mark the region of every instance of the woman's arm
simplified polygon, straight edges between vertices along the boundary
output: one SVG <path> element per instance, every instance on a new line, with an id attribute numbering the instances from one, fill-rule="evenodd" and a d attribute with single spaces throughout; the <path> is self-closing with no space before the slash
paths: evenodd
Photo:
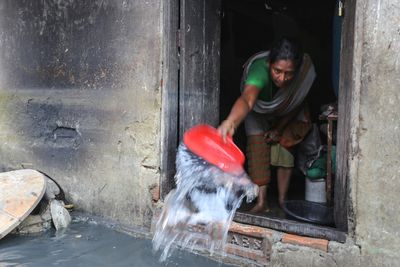
<path id="1" fill-rule="evenodd" d="M 252 109 L 254 106 L 260 92 L 260 89 L 253 85 L 246 85 L 240 97 L 236 101 L 233 106 L 229 115 L 221 124 L 218 128 L 219 132 L 226 142 L 226 135 L 232 136 L 234 133 L 237 127 L 243 120 Z"/>

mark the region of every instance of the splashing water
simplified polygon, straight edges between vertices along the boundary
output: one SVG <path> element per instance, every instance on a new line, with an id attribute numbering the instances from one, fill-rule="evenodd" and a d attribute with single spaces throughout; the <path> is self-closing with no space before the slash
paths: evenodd
<path id="1" fill-rule="evenodd" d="M 245 172 L 239 175 L 235 175 L 224 172 L 215 166 L 192 153 L 183 143 L 179 145 L 176 161 L 177 172 L 175 178 L 177 187 L 169 193 L 165 200 L 165 204 L 156 226 L 153 241 L 153 247 L 154 251 L 164 249 L 159 260 L 163 261 L 171 255 L 176 246 L 192 250 L 198 248 L 208 250 L 212 256 L 215 251 L 223 256 L 225 255 L 224 246 L 226 241 L 230 223 L 236 210 L 241 204 L 244 197 L 250 202 L 258 195 L 258 186 L 252 183 Z"/>

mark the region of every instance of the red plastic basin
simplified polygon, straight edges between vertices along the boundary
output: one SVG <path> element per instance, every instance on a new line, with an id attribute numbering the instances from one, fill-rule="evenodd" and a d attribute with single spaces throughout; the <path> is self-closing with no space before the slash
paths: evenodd
<path id="1" fill-rule="evenodd" d="M 237 175 L 243 172 L 243 166 L 245 159 L 245 157 L 241 150 L 236 146 L 231 137 L 227 137 L 226 144 L 216 129 L 208 124 L 200 124 L 193 127 L 186 131 L 183 137 L 183 141 L 189 150 L 206 161 L 216 166 L 225 172 L 231 173 Z"/>

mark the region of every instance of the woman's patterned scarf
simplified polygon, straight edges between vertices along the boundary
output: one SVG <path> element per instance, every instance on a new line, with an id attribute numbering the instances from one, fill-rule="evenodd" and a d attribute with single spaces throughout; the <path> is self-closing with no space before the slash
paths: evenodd
<path id="1" fill-rule="evenodd" d="M 301 104 L 307 95 L 312 85 L 316 75 L 314 67 L 310 57 L 306 54 L 304 54 L 302 64 L 298 72 L 292 82 L 287 87 L 279 89 L 272 100 L 268 102 L 267 101 L 257 100 L 253 109 L 255 112 L 265 114 L 272 114 L 280 116 L 285 115 Z M 252 63 L 256 60 L 262 58 L 268 59 L 269 51 L 263 51 L 252 56 L 244 65 L 244 71 L 241 84 L 241 90 L 244 90 L 244 84 L 247 78 L 247 74 Z"/>

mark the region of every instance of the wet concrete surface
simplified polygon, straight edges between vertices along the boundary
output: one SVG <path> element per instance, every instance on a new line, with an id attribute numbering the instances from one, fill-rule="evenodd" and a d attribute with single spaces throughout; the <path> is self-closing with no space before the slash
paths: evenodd
<path id="1" fill-rule="evenodd" d="M 57 232 L 53 229 L 41 234 L 23 236 L 11 234 L 0 240 L 0 267 L 11 266 L 111 266 L 115 267 L 120 266 L 144 266 L 148 267 L 157 266 L 205 266 L 209 267 L 216 266 L 229 266 L 198 255 L 193 254 L 186 251 L 175 251 L 173 255 L 164 262 L 159 262 L 160 254 L 153 252 L 151 240 L 138 238 L 116 231 L 111 228 L 99 224 L 93 221 L 84 221 L 80 220 L 72 223 L 69 228 L 62 231 Z"/>

